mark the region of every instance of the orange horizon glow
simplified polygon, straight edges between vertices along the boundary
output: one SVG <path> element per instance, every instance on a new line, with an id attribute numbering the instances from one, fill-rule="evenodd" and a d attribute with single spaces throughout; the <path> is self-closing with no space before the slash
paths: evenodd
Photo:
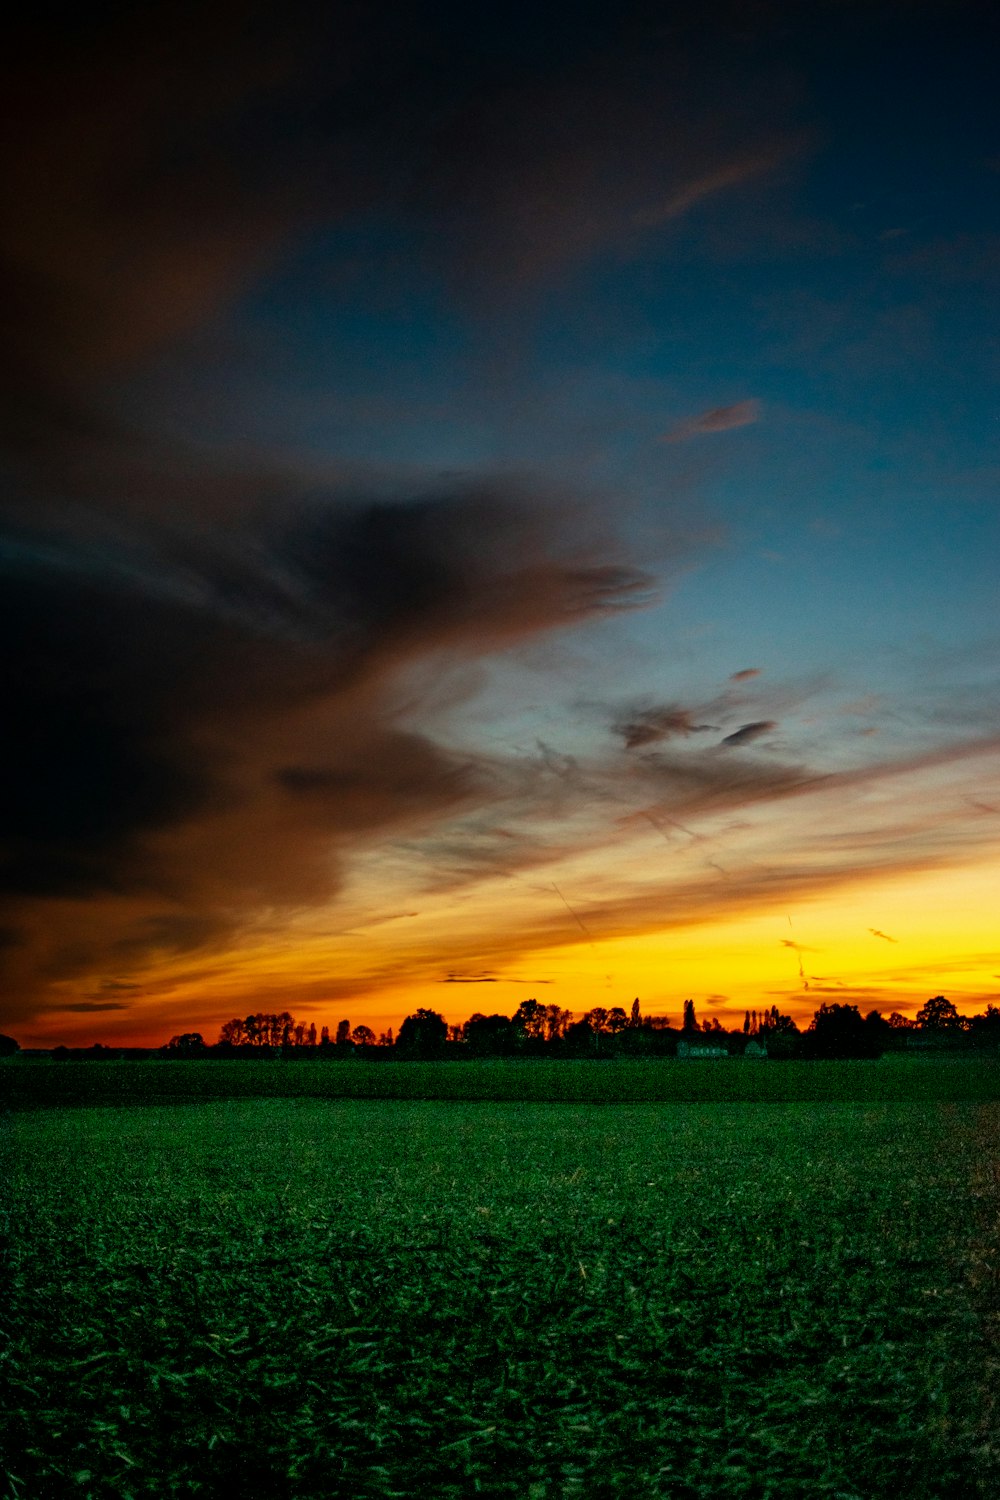
<path id="1" fill-rule="evenodd" d="M 335 1029 L 339 1021 L 397 1033 L 404 1016 L 422 1005 L 440 1013 L 451 1026 L 478 1012 L 512 1014 L 527 997 L 558 1004 L 578 1017 L 597 1005 L 629 1007 L 638 996 L 643 1016 L 664 1015 L 678 1025 L 684 1000 L 694 999 L 699 1021 L 716 1017 L 727 1030 L 741 1026 L 745 1010 L 777 1007 L 803 1027 L 823 1001 L 912 1017 L 929 996 L 943 992 L 965 1014 L 975 1014 L 1000 997 L 1000 951 L 988 948 L 990 914 L 983 909 L 991 868 L 976 867 L 857 882 L 808 901 L 622 936 L 575 938 L 520 952 L 508 963 L 491 951 L 489 967 L 436 958 L 441 924 L 456 917 L 444 900 L 437 911 L 400 917 L 367 931 L 367 949 L 355 937 L 323 938 L 312 929 L 279 950 L 270 944 L 228 952 L 151 975 L 145 995 L 129 999 L 129 1011 L 76 1013 L 54 1006 L 41 1024 L 11 1028 L 23 1047 L 109 1045 L 160 1046 L 176 1033 L 196 1030 L 213 1043 L 223 1022 L 258 1011 L 290 1011 L 297 1020 Z M 344 976 L 333 985 L 323 977 L 332 971 Z M 352 959 L 359 978 L 346 978 Z"/>

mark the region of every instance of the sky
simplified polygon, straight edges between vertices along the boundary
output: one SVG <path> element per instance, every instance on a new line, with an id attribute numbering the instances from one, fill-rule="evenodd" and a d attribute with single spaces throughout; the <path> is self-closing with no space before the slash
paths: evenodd
<path id="1" fill-rule="evenodd" d="M 26 1045 L 160 1042 L 261 1009 L 382 1030 L 423 1004 L 457 1022 L 537 998 L 575 1012 L 617 1004 L 679 1019 L 684 999 L 727 1026 L 772 1003 L 802 1022 L 831 999 L 909 1015 L 938 992 L 971 1014 L 1000 999 L 1000 677 L 997 332 L 1000 232 L 995 8 L 956 0 L 725 0 L 714 6 L 223 5 L 212 2 L 29 21 L 9 38 L 4 153 L 0 610 L 3 616 L 0 859 L 0 1027 Z"/>

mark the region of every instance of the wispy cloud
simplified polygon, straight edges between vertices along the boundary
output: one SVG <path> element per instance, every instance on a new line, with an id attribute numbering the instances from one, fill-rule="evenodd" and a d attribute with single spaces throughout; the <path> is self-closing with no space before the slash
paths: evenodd
<path id="1" fill-rule="evenodd" d="M 127 1011 L 130 1007 L 126 1003 L 118 1002 L 81 1001 L 68 1004 L 59 1007 L 60 1010 L 69 1013 L 79 1013 L 83 1014 L 120 1011 Z"/>
<path id="2" fill-rule="evenodd" d="M 761 414 L 761 403 L 753 398 L 707 410 L 679 422 L 662 437 L 661 441 L 672 443 L 684 442 L 696 437 L 723 432 L 751 425 L 759 421 Z"/>
<path id="3" fill-rule="evenodd" d="M 565 946 L 568 931 L 551 895 L 571 886 L 586 912 L 586 934 L 593 942 L 651 931 L 668 931 L 740 916 L 877 882 L 889 876 L 929 873 L 983 853 L 989 843 L 974 817 L 961 827 L 954 819 L 954 788 L 1000 758 L 1000 743 L 988 739 L 832 775 L 803 768 L 740 764 L 744 778 L 707 751 L 629 761 L 630 775 L 626 783 L 608 766 L 587 765 L 580 800 L 592 808 L 593 790 L 605 777 L 620 801 L 660 791 L 661 800 L 649 800 L 625 822 L 576 824 L 573 838 L 549 850 L 548 863 L 557 880 L 547 886 L 535 881 L 504 888 L 502 930 L 488 937 L 480 920 L 473 931 L 451 922 L 450 939 L 472 959 L 507 964 L 517 955 Z M 636 840 L 643 825 L 651 834 L 659 824 L 680 829 L 681 821 L 690 834 L 690 857 L 666 864 L 621 838 L 624 826 Z M 865 789 L 869 826 L 847 830 L 844 839 L 831 845 L 824 832 L 846 796 Z M 702 873 L 691 863 L 706 838 L 725 861 L 727 880 L 720 883 L 717 873 Z M 896 820 L 901 809 L 913 809 L 916 787 L 922 787 L 920 815 L 901 825 Z M 799 803 L 795 818 L 775 818 L 776 809 L 791 798 Z M 791 938 L 781 944 L 800 956 L 813 950 Z M 737 808 L 749 815 L 734 824 L 727 814 Z M 805 974 L 812 989 L 824 981 Z M 567 827 L 568 807 L 560 820 Z"/>
<path id="4" fill-rule="evenodd" d="M 738 730 L 724 737 L 720 744 L 732 746 L 740 746 L 751 742 L 774 731 L 777 727 L 776 721 L 770 720 L 762 720 L 748 723 L 741 726 Z"/>
<path id="5" fill-rule="evenodd" d="M 687 213 L 701 201 L 738 186 L 773 169 L 791 154 L 794 142 L 786 140 L 767 149 L 746 155 L 739 155 L 682 184 L 667 198 L 660 203 L 643 209 L 636 213 L 634 220 L 637 227 L 647 228 L 670 221 Z"/>

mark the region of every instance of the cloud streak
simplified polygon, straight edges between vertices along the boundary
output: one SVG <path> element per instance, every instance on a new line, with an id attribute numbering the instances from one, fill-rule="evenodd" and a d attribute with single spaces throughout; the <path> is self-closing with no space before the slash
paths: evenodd
<path id="1" fill-rule="evenodd" d="M 704 411 L 677 424 L 662 437 L 661 441 L 669 443 L 685 442 L 697 437 L 729 431 L 757 423 L 761 416 L 761 403 L 750 399 Z"/>
<path id="2" fill-rule="evenodd" d="M 742 725 L 739 729 L 724 737 L 720 744 L 731 746 L 741 746 L 754 741 L 773 732 L 777 727 L 776 721 L 770 720 L 759 720 Z"/>

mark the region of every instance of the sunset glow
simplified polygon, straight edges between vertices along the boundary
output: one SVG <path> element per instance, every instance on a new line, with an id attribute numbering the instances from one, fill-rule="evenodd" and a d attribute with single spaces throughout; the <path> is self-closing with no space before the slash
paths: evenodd
<path id="1" fill-rule="evenodd" d="M 351 36 L 274 18 L 235 42 L 208 29 L 194 68 L 179 32 L 155 19 L 24 44 L 7 167 L 19 202 L 2 243 L 17 310 L 3 338 L 7 458 L 0 555 L 4 705 L 0 1028 L 26 1046 L 161 1042 L 260 1009 L 384 1030 L 421 1005 L 455 1023 L 536 997 L 576 1013 L 616 1004 L 678 1021 L 684 1000 L 728 1026 L 771 1004 L 804 1023 L 824 998 L 907 1015 L 940 992 L 970 1015 L 1000 1000 L 1000 737 L 996 371 L 997 160 L 994 82 L 975 7 L 792 7 L 780 25 L 737 9 L 709 27 L 688 21 L 541 28 L 519 14 L 460 27 L 428 11 L 419 35 L 388 15 Z"/>

